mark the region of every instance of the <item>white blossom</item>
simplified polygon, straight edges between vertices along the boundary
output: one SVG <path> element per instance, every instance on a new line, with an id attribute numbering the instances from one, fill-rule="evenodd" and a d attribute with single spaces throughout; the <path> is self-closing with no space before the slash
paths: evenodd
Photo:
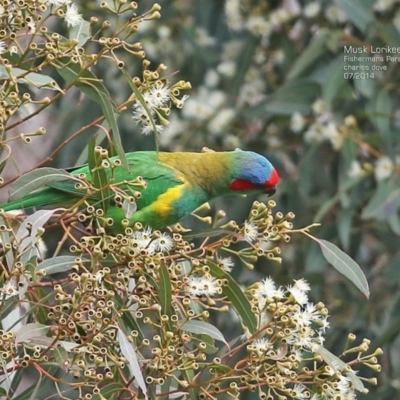
<path id="1" fill-rule="evenodd" d="M 64 18 L 67 23 L 68 28 L 69 27 L 73 27 L 79 25 L 83 20 L 83 19 L 82 15 L 78 13 L 78 10 L 76 4 L 72 3 L 73 4 L 68 4 L 66 9 Z"/>
<path id="2" fill-rule="evenodd" d="M 363 175 L 363 171 L 364 171 L 361 165 L 357 160 L 353 160 L 350 166 L 348 173 L 348 177 L 353 178 L 359 177 Z"/>
<path id="3" fill-rule="evenodd" d="M 328 110 L 326 105 L 324 101 L 321 99 L 317 99 L 312 105 L 312 109 L 314 113 L 314 114 L 319 115 L 327 111 Z"/>
<path id="4" fill-rule="evenodd" d="M 306 124 L 306 120 L 301 113 L 297 112 L 296 112 L 292 114 L 290 124 L 290 128 L 293 132 L 297 133 L 301 131 L 302 131 Z"/>
<path id="5" fill-rule="evenodd" d="M 269 20 L 274 27 L 279 27 L 292 19 L 293 16 L 287 9 L 283 8 L 279 8 L 271 12 Z"/>
<path id="6" fill-rule="evenodd" d="M 307 292 L 311 290 L 311 288 L 309 284 L 304 278 L 301 278 L 297 280 L 293 280 L 295 281 L 294 287 L 295 287 L 302 291 Z"/>
<path id="7" fill-rule="evenodd" d="M 304 7 L 303 12 L 304 16 L 307 18 L 313 18 L 317 16 L 321 10 L 321 6 L 319 2 L 318 1 L 314 1 L 309 3 Z"/>
<path id="8" fill-rule="evenodd" d="M 221 288 L 213 277 L 209 277 L 201 276 L 190 276 L 186 285 L 186 291 L 192 296 L 212 296 L 216 294 L 221 292 Z"/>
<path id="9" fill-rule="evenodd" d="M 348 127 L 353 127 L 357 126 L 357 122 L 356 118 L 352 115 L 347 115 L 344 120 L 344 124 Z"/>
<path id="10" fill-rule="evenodd" d="M 256 295 L 257 297 L 261 297 L 261 296 L 269 298 L 276 289 L 276 285 L 272 277 L 266 277 L 268 278 L 264 278 L 261 282 L 261 284 L 257 290 L 256 288 Z"/>
<path id="11" fill-rule="evenodd" d="M 224 271 L 229 273 L 230 272 L 231 272 L 234 266 L 234 263 L 231 257 L 225 257 L 220 259 L 218 264 L 221 268 Z"/>
<path id="12" fill-rule="evenodd" d="M 246 27 L 249 31 L 255 35 L 265 36 L 268 37 L 272 33 L 273 25 L 267 20 L 262 16 L 257 16 L 251 16 L 247 19 L 246 23 Z"/>
<path id="13" fill-rule="evenodd" d="M 165 25 L 161 25 L 163 26 L 159 26 L 157 30 L 157 33 L 160 39 L 169 39 L 171 35 L 172 32 L 170 27 Z"/>
<path id="14" fill-rule="evenodd" d="M 335 123 L 333 122 L 329 122 L 324 126 L 323 135 L 324 137 L 330 141 L 332 145 L 335 150 L 339 150 L 342 146 L 344 140 L 343 136 L 338 129 Z"/>
<path id="15" fill-rule="evenodd" d="M 153 85 L 149 91 L 143 93 L 143 97 L 145 101 L 147 106 L 151 109 L 156 109 L 165 106 L 170 100 L 170 91 L 168 86 L 164 84 L 160 85 Z"/>
<path id="16" fill-rule="evenodd" d="M 216 112 L 226 101 L 226 95 L 224 92 L 217 90 L 210 90 L 209 88 L 202 86 L 197 93 L 191 95 L 190 99 L 187 103 L 183 109 L 183 115 L 185 118 L 201 122 L 202 121 L 209 120 Z"/>
<path id="17" fill-rule="evenodd" d="M 266 338 L 259 338 L 251 342 L 251 345 L 254 349 L 258 356 L 261 356 L 266 355 L 267 351 L 270 350 L 271 344 L 270 344 L 268 339 Z"/>
<path id="18" fill-rule="evenodd" d="M 209 88 L 215 87 L 217 86 L 220 80 L 220 78 L 218 74 L 215 70 L 216 69 L 211 69 L 207 71 L 205 75 L 204 81 L 207 87 L 211 87 Z"/>
<path id="19" fill-rule="evenodd" d="M 13 280 L 9 280 L 0 288 L 0 292 L 2 292 L 6 298 L 11 297 L 18 294 L 18 287 L 15 281 Z"/>
<path id="20" fill-rule="evenodd" d="M 259 299 L 259 309 L 263 309 L 265 305 L 266 300 L 274 299 L 279 300 L 285 298 L 285 293 L 281 287 L 276 287 L 275 283 L 271 277 L 268 277 L 263 279 L 255 290 L 254 296 Z"/>
<path id="21" fill-rule="evenodd" d="M 378 11 L 383 12 L 388 11 L 392 9 L 396 1 L 397 0 L 379 0 L 374 4 L 373 8 Z"/>
<path id="22" fill-rule="evenodd" d="M 152 239 L 153 232 L 151 228 L 146 226 L 143 230 L 134 232 L 132 236 L 131 242 L 131 246 L 135 249 L 137 249 L 137 252 L 144 250 L 150 255 L 154 254 L 156 250 L 156 246 L 153 240 Z"/>
<path id="23" fill-rule="evenodd" d="M 150 124 L 144 124 L 142 128 L 142 134 L 145 135 L 149 135 L 154 133 L 154 129 L 153 125 L 149 123 Z M 155 128 L 157 133 L 160 133 L 164 130 L 164 126 L 159 124 L 154 124 Z"/>
<path id="24" fill-rule="evenodd" d="M 0 55 L 4 53 L 6 50 L 6 45 L 4 41 L 0 41 Z"/>
<path id="25" fill-rule="evenodd" d="M 224 61 L 217 66 L 217 72 L 222 75 L 228 77 L 232 77 L 235 75 L 237 68 L 237 66 L 235 62 L 233 61 L 227 60 L 229 61 Z"/>
<path id="26" fill-rule="evenodd" d="M 243 230 L 244 238 L 246 241 L 251 242 L 256 240 L 258 235 L 258 230 L 256 226 L 252 223 L 248 221 L 245 221 Z"/>
<path id="27" fill-rule="evenodd" d="M 309 143 L 319 143 L 323 141 L 324 140 L 323 131 L 324 128 L 322 124 L 321 124 L 317 122 L 309 126 L 307 130 L 304 135 L 304 140 Z"/>
<path id="28" fill-rule="evenodd" d="M 240 0 L 226 0 L 224 9 L 226 17 L 227 24 L 231 29 L 235 31 L 239 31 L 243 29 L 243 18 L 241 14 L 241 5 Z"/>
<path id="29" fill-rule="evenodd" d="M 216 41 L 216 38 L 209 35 L 206 29 L 199 27 L 197 27 L 195 32 L 196 36 L 196 40 L 199 46 L 202 47 L 209 47 L 214 45 Z"/>
<path id="30" fill-rule="evenodd" d="M 345 13 L 338 7 L 334 5 L 329 5 L 325 10 L 325 16 L 330 22 L 335 23 L 343 23 L 347 21 L 347 17 Z"/>
<path id="31" fill-rule="evenodd" d="M 18 50 L 17 46 L 11 46 L 9 50 L 10 55 L 17 54 L 18 54 L 19 51 Z"/>
<path id="32" fill-rule="evenodd" d="M 167 252 L 173 248 L 173 241 L 170 235 L 164 232 L 160 235 L 160 237 L 154 240 L 154 244 L 157 250 L 163 253 Z"/>
<path id="33" fill-rule="evenodd" d="M 308 298 L 307 293 L 298 287 L 294 286 L 288 286 L 287 288 L 290 293 L 294 298 L 296 302 L 300 305 L 303 305 L 307 303 L 308 302 Z"/>
<path id="34" fill-rule="evenodd" d="M 214 134 L 223 133 L 228 125 L 232 121 L 236 114 L 235 110 L 230 108 L 225 108 L 221 110 L 220 110 L 209 123 L 208 126 L 210 132 Z"/>
<path id="35" fill-rule="evenodd" d="M 301 384 L 295 384 L 294 387 L 291 392 L 291 396 L 295 399 L 300 399 L 298 400 L 307 399 L 310 397 L 310 393 L 307 389 L 307 387 Z"/>
<path id="36" fill-rule="evenodd" d="M 394 165 L 392 161 L 389 157 L 385 156 L 383 156 L 376 161 L 375 166 L 375 177 L 377 181 L 384 180 L 388 178 L 389 178 L 392 173 Z"/>
<path id="37" fill-rule="evenodd" d="M 157 132 L 157 133 L 161 133 L 166 125 L 158 124 L 155 117 L 155 110 L 159 108 L 165 107 L 170 100 L 170 91 L 168 86 L 163 84 L 159 85 L 155 85 L 149 90 L 143 93 L 142 92 L 143 99 L 148 110 L 146 110 L 142 103 L 138 100 L 134 103 L 132 117 L 136 123 L 142 125 L 142 134 L 147 135 Z M 183 102 L 187 99 L 185 98 L 178 101 L 181 102 L 183 108 Z M 154 124 L 150 122 L 153 119 Z"/>

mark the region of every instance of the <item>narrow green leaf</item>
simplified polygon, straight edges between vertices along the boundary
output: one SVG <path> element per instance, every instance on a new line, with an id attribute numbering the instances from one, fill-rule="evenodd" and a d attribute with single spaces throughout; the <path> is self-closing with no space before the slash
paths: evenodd
<path id="1" fill-rule="evenodd" d="M 47 259 L 38 264 L 36 268 L 37 271 L 42 270 L 46 271 L 46 275 L 51 275 L 57 273 L 65 272 L 70 271 L 72 267 L 76 264 L 76 257 L 72 256 L 60 256 L 48 259 Z"/>
<path id="2" fill-rule="evenodd" d="M 205 229 L 204 229 L 193 231 L 184 232 L 182 235 L 186 240 L 191 240 L 197 238 L 213 237 L 225 234 L 231 235 L 234 233 L 231 231 L 226 229 L 216 228 L 207 228 Z"/>
<path id="3" fill-rule="evenodd" d="M 185 369 L 181 371 L 184 378 L 187 382 L 193 382 L 195 375 L 194 371 L 191 369 Z M 192 399 L 199 399 L 199 390 L 198 386 L 192 387 L 189 386 L 188 390 L 189 392 L 189 398 Z"/>
<path id="4" fill-rule="evenodd" d="M 373 218 L 379 221 L 386 221 L 392 217 L 393 213 L 396 213 L 399 205 L 399 190 L 400 192 L 398 180 L 393 180 L 393 182 L 389 180 L 385 180 L 379 182 L 378 186 L 374 194 L 364 209 L 362 213 L 362 219 L 369 219 Z"/>
<path id="5" fill-rule="evenodd" d="M 169 315 L 172 305 L 172 299 L 171 288 L 172 286 L 168 270 L 165 263 L 161 263 L 160 268 L 160 279 L 158 291 L 158 295 L 163 314 Z"/>
<path id="6" fill-rule="evenodd" d="M 69 39 L 72 40 L 76 39 L 78 42 L 78 47 L 81 47 L 86 43 L 90 36 L 90 24 L 88 21 L 82 20 L 79 24 L 71 28 L 69 32 Z"/>
<path id="7" fill-rule="evenodd" d="M 93 136 L 88 145 L 88 156 L 89 166 L 91 177 L 91 182 L 94 188 L 99 189 L 99 193 L 101 200 L 101 206 L 105 213 L 107 211 L 109 204 L 111 195 L 111 191 L 108 185 L 108 181 L 107 176 L 105 169 L 101 167 L 102 159 L 100 155 L 95 151 L 96 142 L 96 138 L 97 137 Z"/>
<path id="8" fill-rule="evenodd" d="M 49 329 L 49 326 L 41 324 L 35 323 L 28 323 L 20 328 L 16 333 L 16 337 L 15 341 L 18 343 L 23 342 L 28 342 L 33 338 L 37 337 L 44 336 L 48 333 Z"/>
<path id="9" fill-rule="evenodd" d="M 50 210 L 39 210 L 28 216 L 23 222 L 19 228 L 15 236 L 18 241 L 22 240 L 19 244 L 19 250 L 22 251 L 27 248 L 29 242 L 29 246 L 30 244 L 37 241 L 38 229 L 42 228 L 51 217 L 58 209 L 54 209 Z M 25 245 L 21 244 L 24 239 L 29 239 Z"/>
<path id="10" fill-rule="evenodd" d="M 9 243 L 11 242 L 11 238 L 10 233 L 5 230 L 4 231 L 0 231 L 0 237 L 1 243 Z M 7 251 L 5 254 L 5 259 L 7 263 L 7 264 L 10 269 L 14 262 L 14 256 L 13 251 Z M 3 217 L 0 217 L 0 225 L 7 226 Z M 3 261 L 4 263 L 4 258 Z"/>
<path id="11" fill-rule="evenodd" d="M 333 0 L 337 5 L 346 15 L 352 23 L 364 33 L 368 27 L 368 25 L 374 21 L 374 17 L 372 13 L 365 4 L 358 0 Z"/>
<path id="12" fill-rule="evenodd" d="M 362 381 L 356 375 L 352 370 L 347 373 L 347 364 L 342 360 L 333 354 L 328 350 L 322 346 L 317 346 L 315 352 L 319 354 L 323 359 L 334 371 L 338 371 L 343 373 L 351 382 L 356 390 L 360 391 L 360 392 L 364 390 L 364 386 Z"/>
<path id="13" fill-rule="evenodd" d="M 213 354 L 217 353 L 219 349 L 215 345 L 215 340 L 211 337 L 210 336 L 205 334 L 194 336 L 193 334 L 192 340 L 195 344 L 196 347 L 201 341 L 203 345 L 207 345 L 201 350 L 206 354 Z M 229 346 L 229 342 L 228 345 L 222 347 L 228 348 Z"/>
<path id="14" fill-rule="evenodd" d="M 0 79 L 6 79 L 10 77 L 10 76 L 16 79 L 18 83 L 32 85 L 38 88 L 46 88 L 52 90 L 56 90 L 62 92 L 62 90 L 54 79 L 46 75 L 27 71 L 20 68 L 12 68 L 10 74 L 4 66 L 0 66 Z"/>
<path id="15" fill-rule="evenodd" d="M 257 328 L 257 323 L 256 318 L 252 311 L 251 306 L 248 300 L 240 287 L 232 277 L 220 268 L 214 264 L 208 262 L 208 266 L 210 267 L 210 272 L 213 277 L 220 279 L 226 279 L 228 283 L 226 286 L 223 286 L 223 292 L 231 302 L 236 311 L 242 320 L 243 324 L 247 327 L 250 333 L 254 333 Z"/>
<path id="16" fill-rule="evenodd" d="M 133 82 L 132 79 L 129 74 L 125 69 L 121 69 L 123 73 L 126 78 L 129 85 L 135 95 L 137 99 L 141 104 L 146 112 L 153 130 L 154 134 L 155 143 L 156 151 L 160 150 L 159 149 L 159 140 L 155 121 L 154 120 L 153 116 L 143 97 L 141 93 Z"/>
<path id="17" fill-rule="evenodd" d="M 321 248 L 323 254 L 327 261 L 336 269 L 354 283 L 354 284 L 368 299 L 370 294 L 368 283 L 364 274 L 362 270 L 358 264 L 349 256 L 332 243 L 322 239 L 318 239 L 314 238 L 319 244 Z"/>
<path id="18" fill-rule="evenodd" d="M 100 105 L 106 120 L 108 123 L 113 133 L 114 143 L 119 157 L 125 168 L 130 169 L 123 148 L 118 126 L 116 122 L 116 113 L 110 99 L 111 97 L 105 86 L 102 83 L 93 73 L 87 70 L 81 71 L 81 66 L 69 63 L 67 62 L 70 60 L 65 59 L 62 61 L 58 60 L 58 67 L 57 72 L 68 82 L 72 83 L 85 94 Z"/>
<path id="19" fill-rule="evenodd" d="M 381 137 L 382 136 L 385 147 L 385 154 L 392 156 L 394 155 L 394 141 L 393 130 L 391 126 L 391 120 L 393 104 L 394 104 L 389 93 L 388 89 L 382 88 L 379 92 L 375 99 L 371 99 L 371 100 L 375 109 L 375 113 L 371 117 L 375 124 Z"/>
<path id="20" fill-rule="evenodd" d="M 129 310 L 124 311 L 121 316 L 119 320 L 119 325 L 124 328 L 125 331 L 132 331 L 134 330 L 138 332 L 138 341 L 142 341 L 145 337 L 140 327 L 135 318 L 132 314 L 131 310 L 127 309 Z M 116 295 L 113 300 L 116 304 L 117 307 L 123 308 L 123 304 L 126 302 L 122 300 L 120 296 Z"/>
<path id="21" fill-rule="evenodd" d="M 129 342 L 124 332 L 119 328 L 117 334 L 117 339 L 120 345 L 121 352 L 123 356 L 127 359 L 129 367 L 132 377 L 134 377 L 136 381 L 146 398 L 147 398 L 147 386 L 141 369 L 139 363 L 136 352 L 132 343 Z"/>
<path id="22" fill-rule="evenodd" d="M 345 62 L 344 62 L 342 53 L 340 56 L 335 59 L 331 62 L 327 68 L 326 76 L 330 78 L 324 80 L 322 84 L 322 99 L 331 107 L 334 100 L 343 93 L 344 86 L 348 85 L 348 82 L 343 78 L 343 74 Z"/>
<path id="23" fill-rule="evenodd" d="M 287 76 L 288 80 L 296 78 L 302 75 L 306 70 L 312 66 L 314 66 L 316 62 L 322 58 L 322 57 L 327 51 L 325 42 L 326 38 L 326 33 L 322 33 L 320 36 L 316 36 L 311 42 L 306 49 L 302 51 L 302 52 L 298 58 L 294 63 L 290 71 Z"/>
<path id="24" fill-rule="evenodd" d="M 93 395 L 92 399 L 95 400 L 100 399 L 102 400 L 111 398 L 111 396 L 115 394 L 120 394 L 127 389 L 122 384 L 117 382 L 113 382 L 102 387 L 100 392 L 102 396 L 101 398 L 100 395 L 96 394 Z"/>
<path id="25" fill-rule="evenodd" d="M 4 168 L 6 165 L 11 154 L 11 150 L 9 146 L 4 143 L 2 145 L 2 152 L 3 150 L 4 154 L 2 154 L 2 160 L 0 163 L 0 173 L 2 173 Z"/>
<path id="26" fill-rule="evenodd" d="M 196 334 L 205 334 L 216 340 L 220 341 L 227 345 L 228 344 L 223 335 L 215 326 L 209 323 L 202 321 L 190 320 L 181 325 L 180 329 L 189 332 Z"/>
<path id="27" fill-rule="evenodd" d="M 49 168 L 40 168 L 33 171 L 27 173 L 23 175 L 15 181 L 10 192 L 9 201 L 14 201 L 18 200 L 31 193 L 31 192 L 40 188 L 51 182 L 57 181 L 61 181 L 69 179 L 73 179 L 71 175 L 67 172 L 63 170 L 59 169 Z"/>
<path id="28" fill-rule="evenodd" d="M 278 115 L 291 115 L 293 112 L 298 111 L 306 114 L 310 109 L 312 103 L 320 93 L 320 85 L 306 79 L 295 79 L 287 82 L 275 92 L 273 95 L 269 96 L 263 104 L 264 110 L 271 114 Z"/>
<path id="29" fill-rule="evenodd" d="M 170 400 L 169 394 L 168 394 L 171 390 L 172 377 L 168 376 L 166 376 L 166 377 L 163 384 L 160 387 L 160 393 L 166 393 L 165 395 L 159 396 L 159 400 Z M 176 389 L 175 387 L 174 389 Z"/>
<path id="30" fill-rule="evenodd" d="M 35 382 L 25 390 L 21 393 L 15 389 L 20 389 L 19 385 L 14 385 L 14 379 L 10 391 L 12 393 L 18 392 L 18 395 L 11 398 L 14 400 L 38 400 L 37 393 L 38 389 L 42 388 L 46 385 L 50 385 L 52 380 L 48 377 L 54 376 L 55 376 L 59 370 L 59 366 L 46 366 L 46 373 L 50 376 L 43 375 Z M 22 380 L 20 374 L 17 380 Z M 17 370 L 16 372 L 17 374 L 22 370 Z"/>
<path id="31" fill-rule="evenodd" d="M 62 368 L 67 360 L 68 360 L 68 353 L 64 347 L 60 345 L 56 345 L 58 346 L 53 347 L 53 354 L 56 361 L 60 366 Z"/>

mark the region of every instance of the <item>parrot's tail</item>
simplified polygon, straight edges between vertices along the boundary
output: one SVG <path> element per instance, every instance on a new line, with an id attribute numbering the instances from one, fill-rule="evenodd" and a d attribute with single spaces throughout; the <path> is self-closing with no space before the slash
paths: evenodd
<path id="1" fill-rule="evenodd" d="M 27 210 L 38 207 L 43 208 L 47 207 L 52 206 L 56 207 L 62 204 L 64 208 L 66 205 L 66 197 L 65 193 L 58 193 L 53 190 L 49 189 L 44 189 L 39 192 L 30 194 L 19 200 L 14 201 L 7 203 L 0 204 L 0 209 L 6 212 L 10 211 L 21 210 Z"/>

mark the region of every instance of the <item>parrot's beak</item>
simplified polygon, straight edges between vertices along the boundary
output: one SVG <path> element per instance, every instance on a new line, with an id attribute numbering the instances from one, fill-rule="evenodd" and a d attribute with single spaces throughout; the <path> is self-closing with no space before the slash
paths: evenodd
<path id="1" fill-rule="evenodd" d="M 271 187 L 273 188 L 268 188 L 264 190 L 264 194 L 265 192 L 268 196 L 269 197 L 275 194 L 276 190 L 276 187 Z"/>

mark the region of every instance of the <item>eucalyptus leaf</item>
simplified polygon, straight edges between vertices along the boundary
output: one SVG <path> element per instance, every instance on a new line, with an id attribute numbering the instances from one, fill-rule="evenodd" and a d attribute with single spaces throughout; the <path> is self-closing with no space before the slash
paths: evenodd
<path id="1" fill-rule="evenodd" d="M 218 340 L 226 344 L 228 344 L 223 334 L 213 325 L 204 321 L 190 320 L 181 325 L 180 329 L 184 331 L 190 332 L 196 334 L 205 334 L 216 340 Z"/>
<path id="2" fill-rule="evenodd" d="M 374 21 L 374 16 L 371 11 L 362 1 L 358 0 L 333 0 L 337 5 L 346 15 L 352 23 L 360 29 L 360 31 L 365 32 L 370 24 Z"/>
<path id="3" fill-rule="evenodd" d="M 78 41 L 78 47 L 82 47 L 88 40 L 90 37 L 90 24 L 88 21 L 82 20 L 81 22 L 74 26 L 69 30 L 69 39 L 72 40 L 74 39 Z"/>
<path id="4" fill-rule="evenodd" d="M 18 83 L 27 84 L 32 85 L 38 88 L 45 88 L 62 92 L 62 90 L 54 79 L 46 75 L 38 73 L 32 72 L 27 71 L 20 68 L 11 68 L 10 75 L 17 80 Z M 0 79 L 5 79 L 9 78 L 9 73 L 4 66 L 0 66 Z"/>
<path id="5" fill-rule="evenodd" d="M 37 241 L 38 229 L 42 228 L 47 222 L 51 217 L 58 209 L 54 209 L 52 210 L 39 210 L 28 216 L 23 222 L 18 229 L 15 235 L 16 240 L 20 242 L 19 247 L 21 252 Z M 25 242 L 21 240 L 26 239 Z"/>
<path id="6" fill-rule="evenodd" d="M 172 287 L 169 272 L 164 262 L 162 262 L 160 266 L 160 280 L 158 290 L 158 295 L 161 307 L 162 314 L 169 315 L 172 307 L 172 296 L 171 289 Z"/>
<path id="7" fill-rule="evenodd" d="M 141 369 L 139 363 L 133 344 L 129 342 L 124 332 L 119 328 L 117 334 L 117 338 L 121 348 L 121 352 L 128 362 L 129 368 L 131 372 L 131 376 L 135 377 L 135 381 L 136 380 L 144 395 L 146 399 L 148 399 L 147 392 L 147 386 Z"/>
<path id="8" fill-rule="evenodd" d="M 49 329 L 50 329 L 49 326 L 37 323 L 28 323 L 20 328 L 16 333 L 16 338 L 15 339 L 16 343 L 24 342 L 28 343 L 34 338 L 44 336 L 48 333 Z"/>
<path id="9" fill-rule="evenodd" d="M 223 292 L 232 303 L 232 305 L 238 314 L 241 319 L 243 323 L 251 333 L 255 332 L 257 328 L 257 323 L 256 318 L 252 311 L 251 306 L 248 300 L 240 287 L 236 281 L 228 274 L 216 265 L 210 262 L 209 261 L 208 265 L 210 269 L 210 274 L 214 277 L 218 279 L 224 279 L 229 283 L 223 286 Z"/>
<path id="10" fill-rule="evenodd" d="M 110 200 L 111 192 L 108 182 L 107 174 L 105 170 L 102 166 L 102 158 L 100 154 L 95 150 L 96 144 L 96 138 L 97 137 L 93 136 L 89 143 L 88 148 L 88 155 L 89 167 L 91 175 L 91 181 L 94 188 L 98 189 L 101 200 L 102 209 L 106 214 L 109 204 Z"/>
<path id="11" fill-rule="evenodd" d="M 330 264 L 347 278 L 368 298 L 370 294 L 368 283 L 364 274 L 362 270 L 358 264 L 349 256 L 332 243 L 322 239 L 316 239 L 320 246 L 323 254 L 326 259 Z"/>
<path id="12" fill-rule="evenodd" d="M 68 59 L 58 60 L 58 65 L 57 72 L 67 81 L 73 84 L 86 95 L 100 105 L 106 120 L 111 128 L 113 133 L 114 143 L 119 157 L 125 168 L 129 169 L 122 143 L 116 119 L 116 115 L 115 108 L 111 101 L 111 97 L 108 91 L 101 81 L 89 70 L 81 71 L 81 66 L 70 63 Z"/>
<path id="13" fill-rule="evenodd" d="M 46 167 L 47 168 L 39 168 L 25 174 L 18 178 L 13 184 L 11 192 L 10 191 L 9 201 L 14 201 L 19 200 L 34 191 L 42 187 L 51 182 L 59 181 L 63 181 L 69 179 L 73 179 L 71 175 L 67 172 L 61 169 L 50 168 Z"/>
<path id="14" fill-rule="evenodd" d="M 347 364 L 342 360 L 333 354 L 328 350 L 321 345 L 315 347 L 315 352 L 319 354 L 328 365 L 336 372 L 342 372 L 351 382 L 356 390 L 360 391 L 360 392 L 364 390 L 364 386 L 362 381 L 356 375 L 352 370 L 348 371 Z"/>
<path id="15" fill-rule="evenodd" d="M 76 263 L 76 256 L 57 256 L 59 257 L 50 258 L 43 261 L 37 265 L 36 269 L 37 271 L 42 270 L 46 271 L 46 275 L 51 275 L 56 273 L 60 273 L 70 271 Z"/>

